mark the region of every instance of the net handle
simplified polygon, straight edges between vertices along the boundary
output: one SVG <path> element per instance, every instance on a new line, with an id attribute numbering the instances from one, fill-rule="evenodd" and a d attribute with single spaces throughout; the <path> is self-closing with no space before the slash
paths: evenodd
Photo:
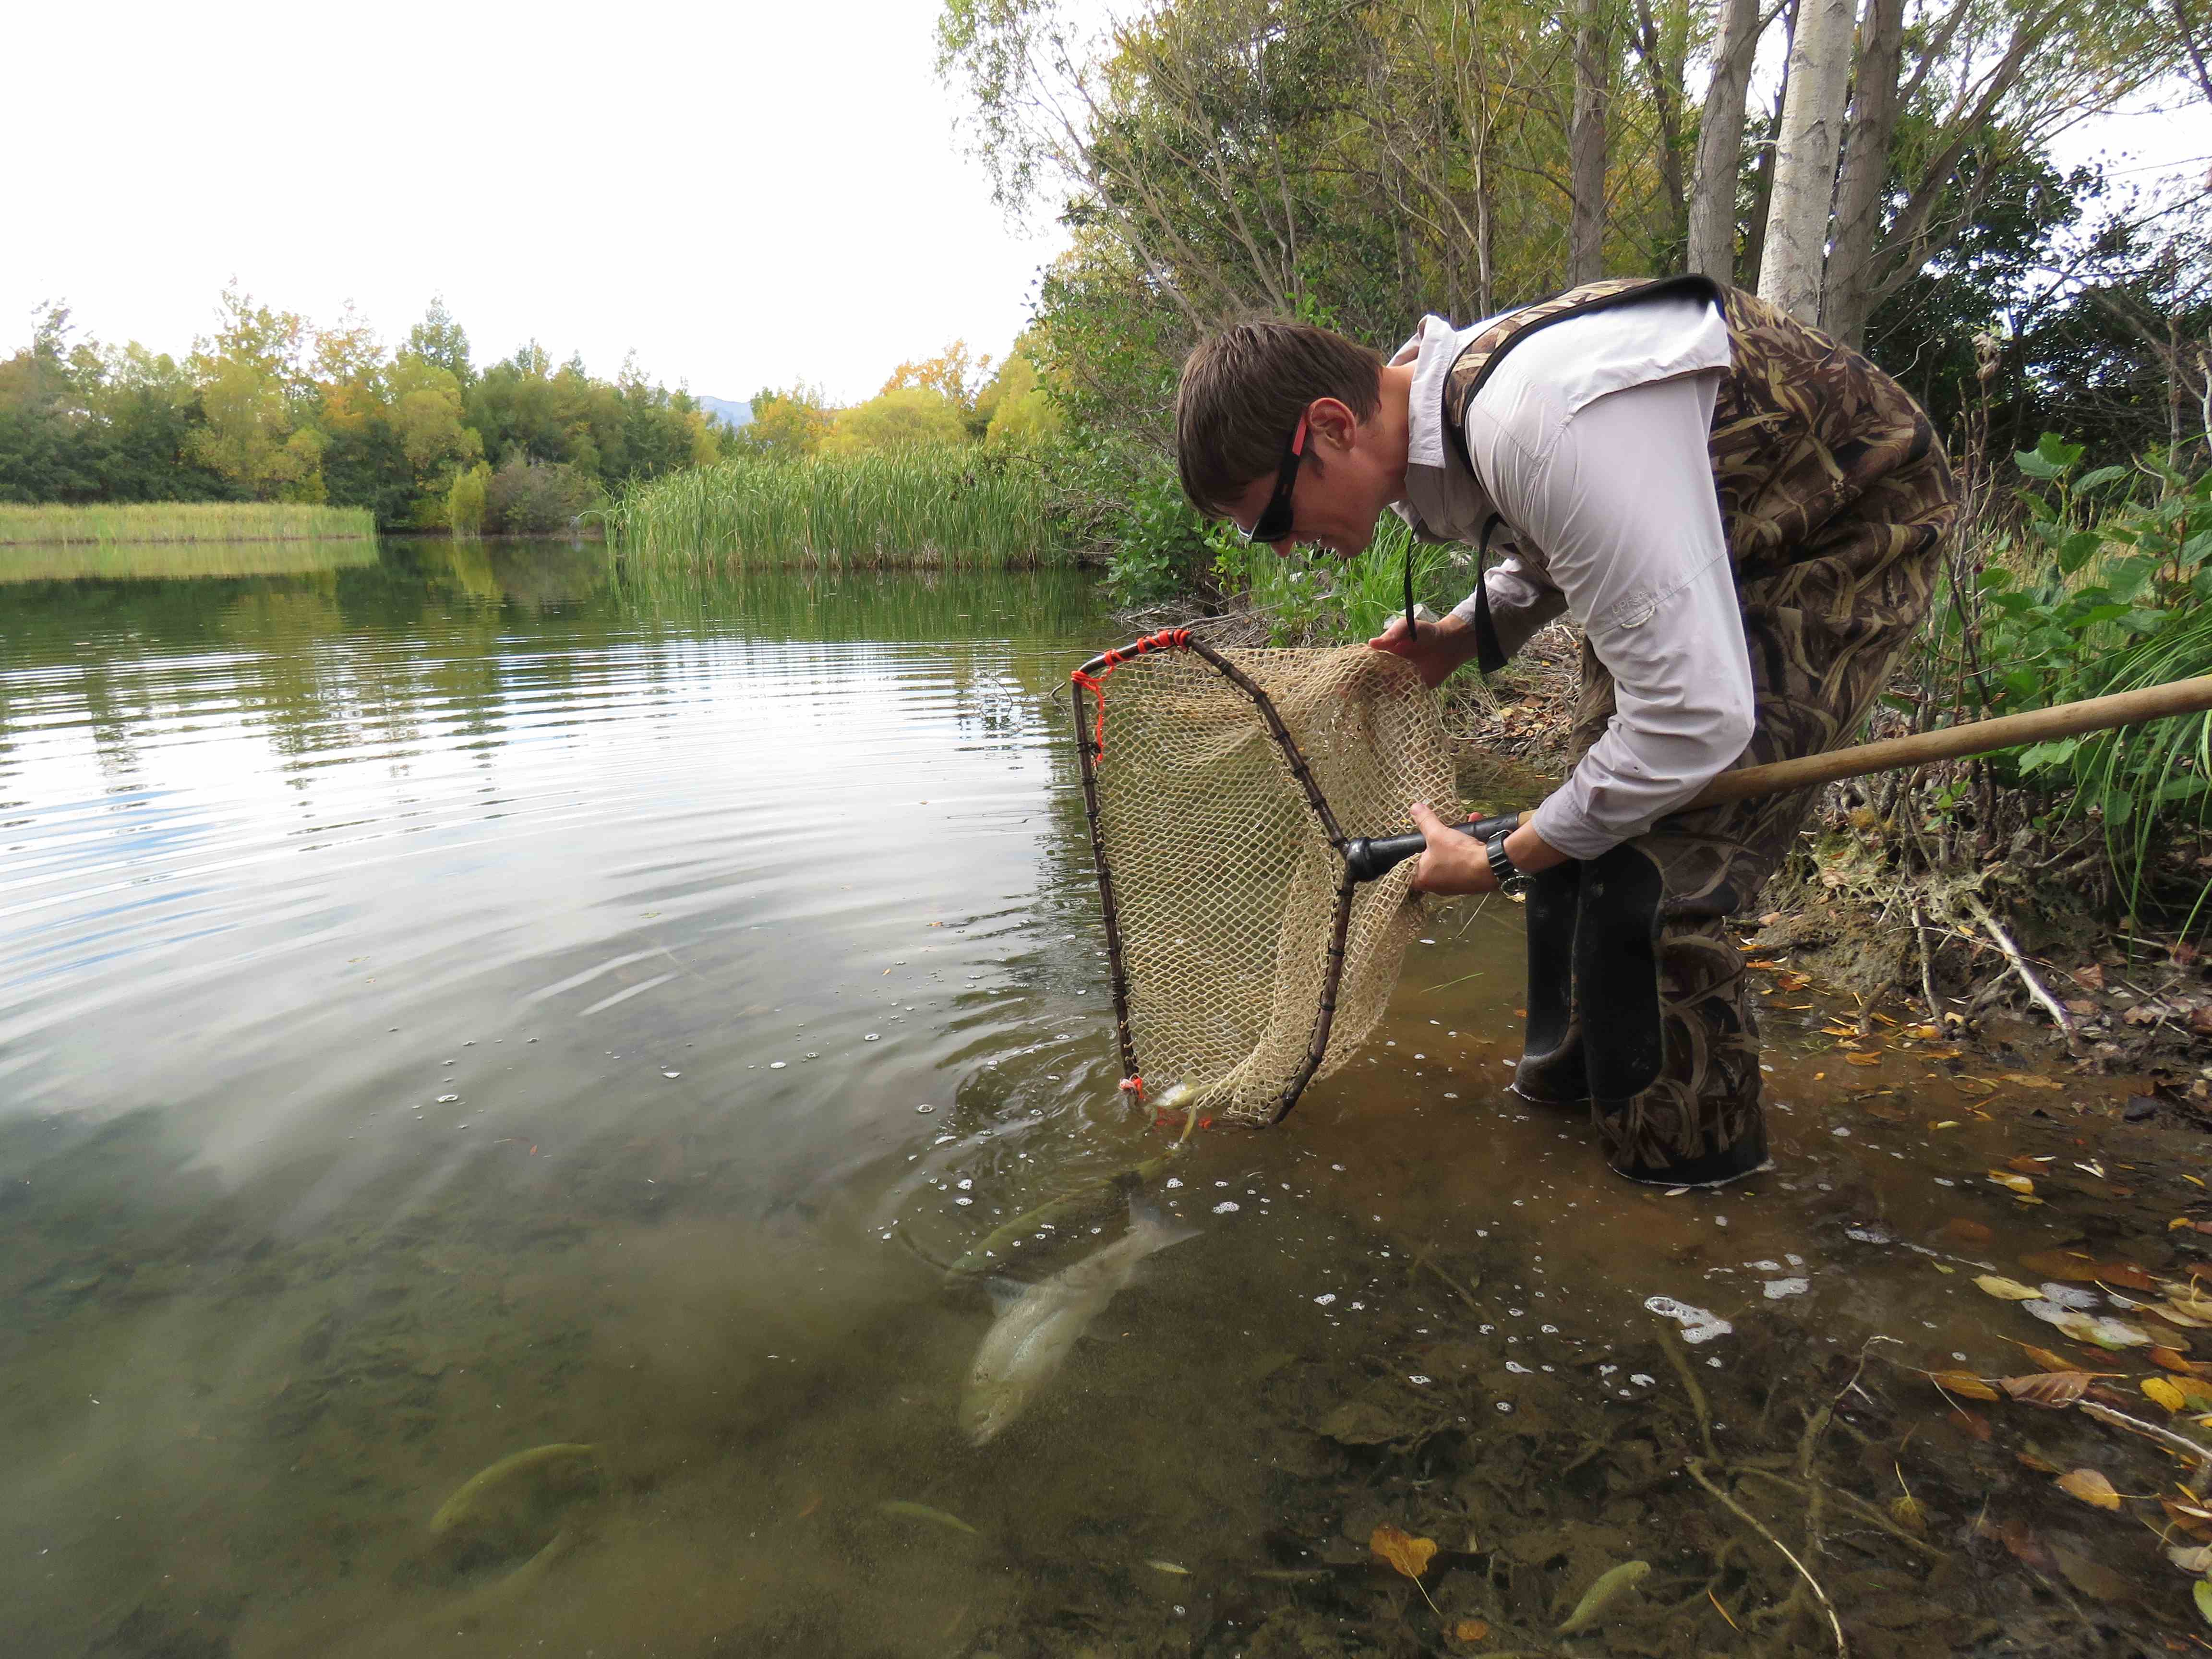
<path id="1" fill-rule="evenodd" d="M 1126 662 L 1162 651 L 1188 650 L 1202 659 L 1251 700 L 1315 813 L 1332 848 L 1347 861 L 1338 890 L 1320 1000 L 1306 1058 L 1279 1097 L 1270 1126 L 1286 1117 L 1325 1057 L 1343 971 L 1352 906 L 1360 880 L 1351 869 L 1347 842 L 1301 750 L 1267 693 L 1237 665 L 1184 629 L 1168 629 L 1100 653 L 1071 672 L 1071 698 L 1085 810 L 1100 888 L 1119 1050 L 1124 1074 L 1121 1087 L 1142 1103 L 1145 1086 L 1139 1067 L 1129 1013 L 1128 985 L 1114 884 L 1103 835 L 1096 766 L 1104 751 L 1104 678 Z M 1095 726 L 1086 732 L 1080 696 L 1087 689 L 1097 702 Z"/>

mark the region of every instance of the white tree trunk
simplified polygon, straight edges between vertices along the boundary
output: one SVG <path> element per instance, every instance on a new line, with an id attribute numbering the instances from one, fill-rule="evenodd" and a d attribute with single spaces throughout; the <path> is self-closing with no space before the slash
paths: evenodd
<path id="1" fill-rule="evenodd" d="M 1577 0 L 1573 92 L 1570 137 L 1570 191 L 1569 283 L 1571 287 L 1597 280 L 1603 276 L 1603 235 L 1605 222 L 1607 121 L 1611 76 L 1612 44 L 1607 0 Z"/>
<path id="2" fill-rule="evenodd" d="M 1820 320 L 1820 327 L 1847 346 L 1860 349 L 1874 301 L 1875 247 L 1890 167 L 1889 151 L 1899 112 L 1905 0 L 1869 0 L 1851 99 L 1844 155 L 1836 201 L 1833 245 L 1829 258 Z"/>
<path id="3" fill-rule="evenodd" d="M 1778 150 L 1759 291 L 1761 297 L 1809 325 L 1818 321 L 1827 236 L 1850 71 L 1856 13 L 1854 0 L 1802 0 L 1789 68 L 1790 85 Z"/>
<path id="4" fill-rule="evenodd" d="M 1712 72 L 1700 121 L 1688 228 L 1686 268 L 1726 283 L 1733 281 L 1741 150 L 1748 83 L 1759 42 L 1760 0 L 1717 0 L 1719 16 L 1712 57 Z"/>

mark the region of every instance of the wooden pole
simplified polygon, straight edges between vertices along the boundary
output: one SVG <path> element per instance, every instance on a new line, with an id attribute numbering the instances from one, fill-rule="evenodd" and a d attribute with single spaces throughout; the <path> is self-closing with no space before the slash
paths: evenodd
<path id="1" fill-rule="evenodd" d="M 2129 692 L 2103 696 L 1723 773 L 1686 805 L 1696 807 L 1798 790 L 1844 779 L 1931 763 L 2212 708 L 2212 677 L 2199 677 Z"/>

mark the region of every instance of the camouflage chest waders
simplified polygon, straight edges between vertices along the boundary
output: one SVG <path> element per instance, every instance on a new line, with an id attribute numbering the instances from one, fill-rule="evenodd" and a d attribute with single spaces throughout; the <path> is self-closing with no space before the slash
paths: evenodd
<path id="1" fill-rule="evenodd" d="M 1538 327 L 1592 310 L 1694 294 L 1722 307 L 1732 359 L 1717 394 L 1709 449 L 1746 635 L 1756 699 L 1755 731 L 1738 767 L 1823 751 L 1852 738 L 1928 610 L 1941 544 L 1960 507 L 1956 481 L 1928 417 L 1907 392 L 1863 358 L 1750 295 L 1689 277 L 1592 283 L 1512 314 L 1467 345 L 1447 377 L 1444 419 L 1466 459 L 1462 419 L 1471 398 L 1504 354 Z M 1765 1158 L 1757 1029 L 1741 957 L 1723 921 L 1753 899 L 1811 808 L 1817 790 L 1678 812 L 1595 860 L 1564 864 L 1535 877 L 1528 899 L 1528 1011 L 1516 1089 L 1529 1099 L 1564 1104 L 1589 1100 L 1611 1167 L 1630 1179 L 1684 1185 L 1723 1181 L 1757 1168 Z M 1604 733 L 1615 709 L 1613 678 L 1585 643 L 1572 748 L 1577 760 Z"/>

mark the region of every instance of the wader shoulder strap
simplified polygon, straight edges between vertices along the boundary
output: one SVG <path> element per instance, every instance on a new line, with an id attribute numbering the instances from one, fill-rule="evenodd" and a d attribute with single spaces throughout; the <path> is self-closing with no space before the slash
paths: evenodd
<path id="1" fill-rule="evenodd" d="M 1516 311 L 1468 343 L 1446 376 L 1443 398 L 1443 422 L 1471 477 L 1477 477 L 1463 429 L 1466 412 L 1506 352 L 1532 334 L 1555 323 L 1625 305 L 1666 298 L 1695 297 L 1722 309 L 1722 289 L 1712 278 L 1695 274 L 1661 279 L 1620 279 L 1586 285 Z M 1506 659 L 1497 635 L 1486 594 L 1486 556 L 1491 538 L 1503 517 L 1493 511 L 1483 527 L 1476 564 L 1475 626 L 1478 669 L 1486 675 L 1504 668 Z"/>

